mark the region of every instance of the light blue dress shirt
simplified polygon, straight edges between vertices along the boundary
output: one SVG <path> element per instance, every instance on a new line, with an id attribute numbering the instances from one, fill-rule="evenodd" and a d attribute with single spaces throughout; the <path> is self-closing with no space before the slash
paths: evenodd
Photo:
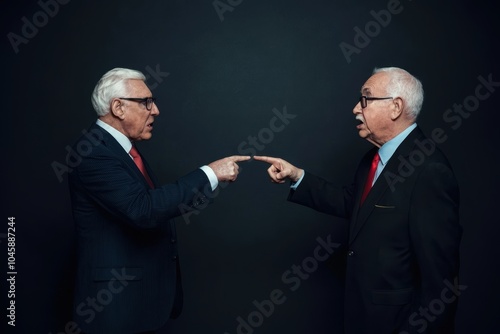
<path id="1" fill-rule="evenodd" d="M 372 186 L 374 184 L 378 177 L 382 172 L 385 166 L 396 150 L 399 146 L 406 138 L 417 125 L 415 122 L 395 137 L 387 142 L 379 148 L 379 151 L 378 151 L 380 158 L 374 178 Z"/>

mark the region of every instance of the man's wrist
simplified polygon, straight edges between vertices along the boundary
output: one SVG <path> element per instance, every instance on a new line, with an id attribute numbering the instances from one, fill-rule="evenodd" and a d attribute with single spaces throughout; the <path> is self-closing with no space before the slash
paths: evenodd
<path id="1" fill-rule="evenodd" d="M 213 192 L 217 187 L 218 185 L 218 179 L 215 173 L 212 168 L 206 165 L 199 168 L 207 175 L 207 176 L 210 182 L 211 188 Z"/>
<path id="2" fill-rule="evenodd" d="M 291 180 L 291 184 L 290 186 L 292 190 L 294 190 L 299 186 L 305 175 L 305 171 L 303 170 L 301 170 L 301 176 L 295 181 Z"/>

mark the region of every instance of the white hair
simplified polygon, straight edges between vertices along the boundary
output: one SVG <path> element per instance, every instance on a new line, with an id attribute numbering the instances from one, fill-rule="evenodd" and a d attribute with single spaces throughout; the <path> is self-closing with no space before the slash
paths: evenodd
<path id="1" fill-rule="evenodd" d="M 372 74 L 383 72 L 389 74 L 390 80 L 387 86 L 387 92 L 388 96 L 402 98 L 406 105 L 406 113 L 413 119 L 417 118 L 421 110 L 424 98 L 424 93 L 422 84 L 418 79 L 403 69 L 395 67 L 386 67 L 384 68 L 375 68 Z"/>
<path id="2" fill-rule="evenodd" d="M 131 80 L 136 79 L 145 81 L 147 79 L 142 72 L 124 68 L 114 68 L 103 75 L 96 85 L 91 98 L 92 104 L 98 116 L 104 116 L 110 112 L 110 105 L 113 98 L 121 97 L 125 97 L 127 93 L 127 88 L 126 86 L 127 80 Z"/>

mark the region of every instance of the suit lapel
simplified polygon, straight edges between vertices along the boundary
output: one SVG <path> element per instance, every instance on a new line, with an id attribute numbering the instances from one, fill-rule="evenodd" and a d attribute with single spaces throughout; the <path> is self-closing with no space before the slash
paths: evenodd
<path id="1" fill-rule="evenodd" d="M 360 207 L 360 199 L 367 176 L 369 168 L 370 160 L 365 158 L 359 170 L 357 178 L 360 182 L 358 186 L 357 196 L 350 226 L 349 244 L 351 244 L 367 221 L 375 206 L 386 191 L 394 191 L 389 189 L 390 181 L 394 179 L 394 176 L 399 174 L 400 157 L 407 158 L 413 150 L 415 146 L 415 140 L 424 136 L 418 127 L 411 132 L 399 146 L 387 163 L 383 171 L 379 176 L 367 196 L 363 204 Z M 371 159 L 375 153 L 367 155 Z"/>
<path id="2" fill-rule="evenodd" d="M 360 164 L 355 177 L 355 183 L 357 186 L 356 197 L 354 201 L 354 207 L 352 216 L 351 220 L 349 237 L 351 241 L 357 233 L 358 231 L 356 222 L 358 222 L 358 217 L 360 213 L 360 205 L 363 189 L 367 179 L 372 159 L 375 154 L 378 150 L 377 148 L 372 148 L 364 157 Z M 370 197 L 370 193 L 365 200 L 366 205 L 366 200 Z"/>
<path id="3" fill-rule="evenodd" d="M 128 165 L 138 179 L 142 181 L 149 190 L 150 188 L 145 178 L 137 167 L 133 160 L 130 156 L 110 133 L 105 130 L 98 125 L 94 123 L 91 127 L 89 133 L 94 133 L 92 132 L 97 131 L 102 134 L 102 138 L 101 142 L 120 159 L 126 164 Z M 156 179 L 151 171 L 147 163 L 144 158 L 142 163 L 144 163 L 152 181 L 156 186 Z"/>

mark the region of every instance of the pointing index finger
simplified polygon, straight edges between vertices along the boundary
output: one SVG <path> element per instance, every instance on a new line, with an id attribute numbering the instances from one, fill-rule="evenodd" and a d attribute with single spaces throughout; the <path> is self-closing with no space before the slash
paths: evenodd
<path id="1" fill-rule="evenodd" d="M 246 161 L 251 159 L 251 156 L 246 156 L 234 155 L 229 158 L 231 161 L 236 162 Z"/>
<path id="2" fill-rule="evenodd" d="M 254 156 L 253 158 L 256 160 L 262 161 L 271 164 L 279 163 L 279 159 L 274 157 L 264 156 Z"/>

